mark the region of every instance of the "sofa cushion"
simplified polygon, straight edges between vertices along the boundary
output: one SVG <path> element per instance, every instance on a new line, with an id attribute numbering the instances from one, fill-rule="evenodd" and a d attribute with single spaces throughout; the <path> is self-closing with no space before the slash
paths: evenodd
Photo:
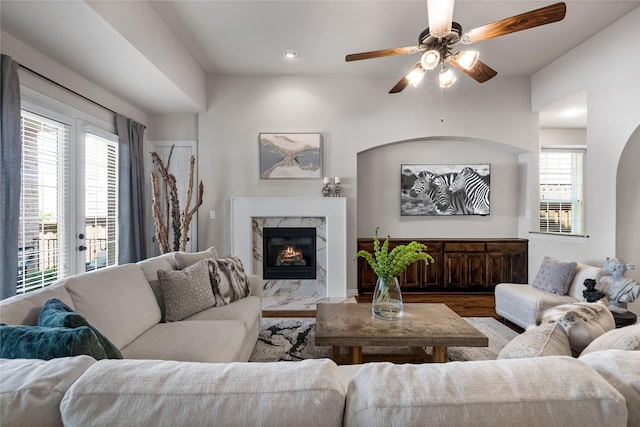
<path id="1" fill-rule="evenodd" d="M 102 361 L 90 368 L 69 390 L 62 402 L 60 408 L 65 425 L 79 426 L 98 425 L 187 426 L 276 426 L 337 427 L 342 425 L 345 391 L 340 381 L 335 363 L 329 360 L 309 360 L 298 362 L 210 364 L 165 361 Z"/>
<path id="2" fill-rule="evenodd" d="M 247 297 L 250 293 L 250 288 L 249 281 L 241 261 L 239 258 L 234 256 L 229 258 L 222 259 L 208 260 L 210 280 L 216 300 L 216 306 L 225 305 L 240 299 Z"/>
<path id="3" fill-rule="evenodd" d="M 636 324 L 612 330 L 605 333 L 596 338 L 582 351 L 581 356 L 594 352 L 603 350 L 616 349 L 628 351 L 635 351 L 640 350 L 640 324 Z"/>
<path id="4" fill-rule="evenodd" d="M 215 301 L 209 275 L 208 260 L 202 260 L 182 270 L 158 271 L 158 277 L 161 285 L 165 310 L 165 321 L 170 322 L 181 320 L 203 310 L 214 306 Z"/>
<path id="5" fill-rule="evenodd" d="M 580 357 L 581 361 L 587 364 L 594 369 L 620 393 L 624 396 L 627 404 L 628 414 L 627 426 L 640 426 L 640 352 L 636 351 L 627 351 L 614 349 L 590 353 Z"/>
<path id="6" fill-rule="evenodd" d="M 582 302 L 575 302 L 577 303 L 564 304 L 548 309 L 544 312 L 538 322 L 540 324 L 555 322 L 561 325 L 568 335 L 571 348 L 575 355 L 579 355 L 594 339 L 615 328 L 615 321 L 612 314 L 606 305 L 601 302 L 594 303 Z"/>
<path id="7" fill-rule="evenodd" d="M 75 328 L 53 328 L 37 326 L 17 325 L 9 325 L 1 324 L 0 329 L 0 357 L 10 359 L 19 359 L 19 358 L 48 360 L 56 358 L 83 355 L 88 355 L 96 359 L 103 359 L 107 357 L 105 351 L 92 329 L 86 326 Z"/>
<path id="8" fill-rule="evenodd" d="M 553 356 L 541 358 L 499 360 L 416 365 L 406 364 L 376 363 L 364 364 L 348 387 L 345 412 L 345 426 L 416 426 L 420 425 L 439 426 L 486 426 L 503 425 L 526 426 L 581 426 L 626 426 L 627 409 L 624 398 L 605 380 L 586 364 L 567 356 Z"/>
<path id="9" fill-rule="evenodd" d="M 501 350 L 497 358 L 499 359 L 522 358 L 548 356 L 571 356 L 572 354 L 567 334 L 561 326 L 556 323 L 548 323 L 529 329 L 512 340 Z"/>
<path id="10" fill-rule="evenodd" d="M 3 426 L 23 426 L 58 427 L 63 425 L 59 408 L 62 398 L 72 384 L 96 361 L 88 356 L 76 356 L 78 357 L 61 358 L 48 361 L 29 359 L 0 359 L 0 412 Z"/>
<path id="11" fill-rule="evenodd" d="M 233 362 L 239 360 L 242 347 L 247 335 L 244 324 L 240 321 L 223 320 L 219 321 L 185 321 L 157 324 L 121 350 L 124 357 L 134 359 L 151 359 L 202 362 Z"/>
<path id="12" fill-rule="evenodd" d="M 174 256 L 176 263 L 178 269 L 183 269 L 189 266 L 194 264 L 199 261 L 206 259 L 218 259 L 218 254 L 216 248 L 212 246 L 205 251 L 196 252 L 192 253 L 182 252 L 175 252 Z"/>
<path id="13" fill-rule="evenodd" d="M 160 310 L 153 293 L 140 267 L 135 264 L 127 264 L 118 266 L 109 267 L 67 278 L 66 287 L 73 301 L 73 306 L 77 312 L 83 316 L 112 341 L 117 348 L 121 349 L 151 327 L 160 322 Z"/>
<path id="14" fill-rule="evenodd" d="M 53 298 L 59 299 L 72 308 L 74 308 L 71 297 L 63 285 L 66 283 L 66 278 L 45 288 L 23 294 L 13 296 L 4 300 L 0 301 L 0 323 L 32 325 L 37 325 L 39 315 L 44 304 L 48 299 Z"/>
<path id="15" fill-rule="evenodd" d="M 86 319 L 74 311 L 68 306 L 58 299 L 52 298 L 45 303 L 38 319 L 39 326 L 52 327 L 75 328 L 83 326 L 87 326 L 93 331 L 106 354 L 107 358 L 121 359 L 122 356 L 119 350 L 115 347 L 111 341 L 90 324 Z"/>
<path id="16" fill-rule="evenodd" d="M 150 258 L 137 262 L 137 264 L 142 270 L 153 291 L 161 311 L 162 318 L 164 321 L 164 303 L 160 284 L 157 273 L 160 270 L 166 271 L 177 269 L 177 264 L 175 258 L 174 253 L 168 253 Z"/>
<path id="17" fill-rule="evenodd" d="M 567 292 L 575 271 L 577 263 L 559 260 L 548 257 L 544 257 L 540 267 L 534 280 L 532 285 L 539 289 L 559 295 L 565 295 Z"/>
<path id="18" fill-rule="evenodd" d="M 195 320 L 241 320 L 247 330 L 252 329 L 256 322 L 260 323 L 262 309 L 261 300 L 256 297 L 250 296 L 223 306 L 210 308 L 197 313 L 185 319 L 186 321 Z"/>

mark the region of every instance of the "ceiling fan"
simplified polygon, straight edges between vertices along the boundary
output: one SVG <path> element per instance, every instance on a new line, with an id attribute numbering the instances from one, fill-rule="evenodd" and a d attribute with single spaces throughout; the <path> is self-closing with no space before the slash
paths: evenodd
<path id="1" fill-rule="evenodd" d="M 402 47 L 350 54 L 345 57 L 346 62 L 422 52 L 421 60 L 417 62 L 410 72 L 399 80 L 389 93 L 399 93 L 410 84 L 417 85 L 427 70 L 433 70 L 440 64 L 439 83 L 441 87 L 450 87 L 455 81 L 455 76 L 447 64 L 451 65 L 482 84 L 497 75 L 496 71 L 479 60 L 479 52 L 471 50 L 459 50 L 454 52 L 454 47 L 460 43 L 466 45 L 562 20 L 566 13 L 566 4 L 562 2 L 496 21 L 463 33 L 461 24 L 453 21 L 454 0 L 427 0 L 429 26 L 419 36 L 417 46 Z"/>

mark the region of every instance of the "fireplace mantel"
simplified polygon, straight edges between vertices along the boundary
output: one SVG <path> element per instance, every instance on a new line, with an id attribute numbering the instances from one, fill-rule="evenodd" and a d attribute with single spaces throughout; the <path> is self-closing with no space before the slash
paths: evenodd
<path id="1" fill-rule="evenodd" d="M 240 258 L 249 272 L 254 270 L 252 223 L 252 218 L 271 217 L 302 217 L 324 218 L 326 222 L 326 293 L 325 297 L 346 297 L 347 279 L 346 212 L 346 198 L 300 197 L 237 197 L 231 199 L 231 207 L 232 229 L 231 233 L 232 247 L 232 253 Z"/>

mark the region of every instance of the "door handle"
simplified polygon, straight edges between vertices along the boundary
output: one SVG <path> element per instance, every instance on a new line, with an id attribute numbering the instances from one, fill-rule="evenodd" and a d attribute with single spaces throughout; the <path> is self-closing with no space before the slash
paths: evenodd
<path id="1" fill-rule="evenodd" d="M 78 247 L 78 250 L 81 251 L 86 251 L 87 249 L 87 247 L 82 245 Z"/>

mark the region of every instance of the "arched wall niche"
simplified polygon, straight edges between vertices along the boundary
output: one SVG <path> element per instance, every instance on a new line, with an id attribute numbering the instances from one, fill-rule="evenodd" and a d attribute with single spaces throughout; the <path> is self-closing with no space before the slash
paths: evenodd
<path id="1" fill-rule="evenodd" d="M 518 221 L 527 192 L 526 168 L 519 160 L 527 151 L 519 147 L 491 140 L 465 137 L 445 136 L 431 136 L 390 142 L 366 149 L 357 153 L 357 237 L 371 237 L 378 226 L 382 235 L 390 235 L 396 238 L 463 238 L 518 237 Z M 401 164 L 478 164 L 491 163 L 491 214 L 486 216 L 400 216 L 400 186 Z"/>
<path id="2" fill-rule="evenodd" d="M 640 126 L 638 126 L 625 145 L 621 155 L 617 171 L 616 186 L 616 251 L 615 256 L 635 265 L 636 269 L 627 271 L 626 275 L 640 282 L 640 225 L 638 221 L 640 217 L 640 177 L 640 170 L 637 165 L 640 158 Z M 628 305 L 630 309 L 636 313 L 640 313 L 640 300 Z"/>

